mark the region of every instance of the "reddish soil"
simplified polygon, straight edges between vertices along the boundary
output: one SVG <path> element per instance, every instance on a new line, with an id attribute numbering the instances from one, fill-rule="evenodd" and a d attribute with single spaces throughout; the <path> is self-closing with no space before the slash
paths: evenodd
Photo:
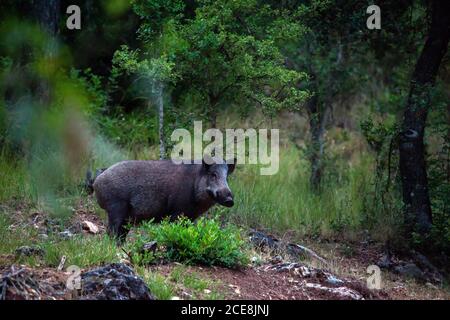
<path id="1" fill-rule="evenodd" d="M 382 292 L 377 292 L 369 290 L 361 283 L 354 281 L 346 281 L 345 284 L 333 286 L 328 284 L 325 280 L 319 276 L 315 277 L 303 277 L 293 272 L 266 270 L 271 265 L 266 265 L 255 268 L 247 268 L 240 270 L 235 270 L 219 267 L 205 267 L 191 266 L 187 267 L 187 272 L 194 272 L 204 278 L 210 279 L 219 282 L 220 286 L 219 290 L 224 294 L 226 299 L 245 300 L 315 300 L 322 299 L 327 300 L 331 299 L 336 300 L 350 299 L 350 297 L 337 293 L 330 292 L 322 288 L 339 288 L 346 287 L 350 290 L 360 294 L 365 299 L 389 299 L 388 293 Z M 168 277 L 173 269 L 177 265 L 173 264 L 154 266 L 150 269 Z M 308 287 L 308 284 L 318 284 L 320 289 L 316 288 Z"/>
<path id="2" fill-rule="evenodd" d="M 356 295 L 360 298 L 369 299 L 450 299 L 450 293 L 447 289 L 429 284 L 422 284 L 404 279 L 387 271 L 383 271 L 383 290 L 370 291 L 365 284 L 367 266 L 376 263 L 382 255 L 382 249 L 374 245 L 361 245 L 356 243 L 348 244 L 352 252 L 346 252 L 345 243 L 323 243 L 311 242 L 304 244 L 326 258 L 330 263 L 329 268 L 332 274 L 345 282 L 334 284 L 330 284 L 321 272 L 311 276 L 305 276 L 291 270 L 270 270 L 270 264 L 238 270 L 234 270 L 218 267 L 208 267 L 192 266 L 186 267 L 187 272 L 192 272 L 218 283 L 218 291 L 222 293 L 225 299 L 247 299 L 268 300 L 291 299 L 305 300 L 320 299 L 350 299 Z M 33 269 L 23 266 L 15 266 L 13 270 L 9 264 L 12 257 L 4 256 L 0 258 L 0 275 L 10 274 L 22 269 L 17 279 L 17 289 L 12 285 L 6 295 L 6 299 L 63 299 L 70 298 L 65 288 L 65 283 L 69 274 L 50 268 Z M 99 227 L 99 233 L 105 233 L 105 223 L 92 209 L 92 203 L 79 203 L 77 214 L 73 215 L 70 224 L 76 233 L 80 232 L 87 233 L 82 227 L 82 222 L 87 220 Z M 25 210 L 18 209 L 11 228 L 19 230 L 31 226 L 44 232 L 50 226 L 48 217 L 38 212 L 25 214 Z M 159 273 L 168 277 L 177 264 L 166 264 L 149 267 L 151 271 Z"/>

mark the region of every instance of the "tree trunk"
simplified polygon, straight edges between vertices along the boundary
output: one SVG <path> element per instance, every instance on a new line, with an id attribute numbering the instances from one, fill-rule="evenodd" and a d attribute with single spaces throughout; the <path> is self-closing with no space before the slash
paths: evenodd
<path id="1" fill-rule="evenodd" d="M 217 128 L 217 107 L 219 99 L 219 97 L 212 94 L 209 94 L 208 96 L 208 100 L 209 106 L 207 115 L 211 128 Z"/>
<path id="2" fill-rule="evenodd" d="M 309 117 L 311 137 L 310 160 L 311 165 L 310 184 L 312 190 L 317 191 L 320 189 L 323 167 L 322 159 L 324 152 L 324 141 L 325 127 L 329 112 L 329 107 L 326 105 L 324 110 L 320 110 L 319 102 L 317 96 L 313 96 L 307 106 Z"/>
<path id="3" fill-rule="evenodd" d="M 159 145 L 160 159 L 165 159 L 166 155 L 166 151 L 164 133 L 164 110 L 163 95 L 164 85 L 161 83 L 158 84 L 157 93 L 157 102 L 159 117 Z"/>
<path id="4" fill-rule="evenodd" d="M 212 111 L 209 116 L 209 120 L 210 122 L 211 128 L 217 128 L 217 113 L 213 111 Z"/>
<path id="5" fill-rule="evenodd" d="M 35 18 L 43 32 L 45 32 L 48 37 L 45 44 L 45 55 L 48 63 L 52 63 L 53 58 L 56 54 L 57 49 L 56 44 L 56 39 L 58 32 L 58 27 L 60 16 L 60 0 L 34 0 L 32 4 Z M 51 99 L 50 94 L 50 84 L 48 79 L 42 79 L 39 84 L 37 93 L 40 101 L 43 105 L 48 105 Z"/>
<path id="6" fill-rule="evenodd" d="M 425 157 L 424 133 L 428 110 L 430 106 L 431 91 L 435 81 L 441 61 L 447 50 L 450 34 L 450 1 L 434 0 L 432 4 L 431 13 L 432 19 L 429 34 L 417 63 L 411 80 L 409 96 L 405 108 L 399 147 L 400 156 L 399 165 L 402 183 L 403 197 L 405 208 L 405 223 L 407 232 L 416 231 L 423 235 L 429 232 L 432 224 L 432 215 L 429 196 Z"/>
<path id="7" fill-rule="evenodd" d="M 56 35 L 58 31 L 58 27 L 60 15 L 60 0 L 34 0 L 33 3 L 34 14 L 38 22 L 42 28 L 46 30 L 50 35 Z"/>

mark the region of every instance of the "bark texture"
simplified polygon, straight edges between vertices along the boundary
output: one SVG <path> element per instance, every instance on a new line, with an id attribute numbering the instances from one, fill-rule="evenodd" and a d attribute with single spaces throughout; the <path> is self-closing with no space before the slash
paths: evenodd
<path id="1" fill-rule="evenodd" d="M 434 0 L 431 4 L 431 24 L 427 39 L 417 62 L 411 79 L 409 95 L 405 107 L 399 146 L 400 157 L 399 166 L 402 181 L 403 197 L 405 208 L 405 221 L 408 233 L 415 231 L 421 234 L 429 233 L 432 223 L 432 215 L 429 195 L 425 156 L 424 135 L 426 121 L 431 99 L 431 92 L 442 60 L 447 50 L 450 34 L 450 1 Z"/>

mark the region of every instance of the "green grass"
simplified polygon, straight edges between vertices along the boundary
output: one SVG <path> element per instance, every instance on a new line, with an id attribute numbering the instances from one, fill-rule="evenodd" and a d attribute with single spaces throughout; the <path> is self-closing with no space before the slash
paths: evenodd
<path id="1" fill-rule="evenodd" d="M 61 260 L 62 256 L 66 256 L 65 266 L 74 265 L 83 268 L 118 262 L 120 254 L 120 250 L 113 241 L 107 236 L 77 236 L 72 239 L 57 241 L 47 241 L 39 243 L 38 246 L 45 251 L 43 256 L 15 257 L 15 263 L 25 264 L 31 266 L 36 266 L 57 267 Z M 30 246 L 30 243 L 25 244 Z"/>
<path id="2" fill-rule="evenodd" d="M 180 264 L 172 269 L 168 275 L 161 274 L 157 271 L 151 270 L 146 267 L 140 266 L 135 266 L 136 271 L 144 280 L 155 297 L 160 300 L 169 300 L 176 296 L 177 296 L 183 299 L 195 299 L 210 300 L 225 299 L 220 287 L 221 283 L 203 276 L 197 272 L 188 269 L 188 267 Z"/>
<path id="3" fill-rule="evenodd" d="M 114 262 L 118 262 L 122 251 L 117 247 L 115 242 L 106 235 L 98 235 L 86 236 L 78 235 L 70 239 L 63 240 L 54 235 L 50 235 L 49 239 L 41 239 L 38 234 L 38 231 L 30 226 L 18 226 L 14 230 L 8 229 L 12 222 L 8 215 L 3 212 L 0 215 L 0 255 L 8 256 L 9 262 L 14 263 L 26 264 L 32 266 L 43 266 L 54 267 L 58 266 L 63 255 L 67 258 L 65 265 L 76 265 L 82 268 L 91 266 L 95 266 Z M 15 250 L 22 246 L 37 246 L 44 250 L 43 256 L 36 256 L 24 257 L 15 255 Z"/>
<path id="4" fill-rule="evenodd" d="M 156 299 L 161 300 L 169 300 L 176 295 L 176 289 L 174 284 L 170 282 L 169 278 L 162 275 L 158 273 L 149 271 L 143 267 L 136 267 L 137 273 L 142 277 L 149 288 L 151 293 L 155 296 Z"/>
<path id="5" fill-rule="evenodd" d="M 42 245 L 45 252 L 45 265 L 56 266 L 59 264 L 62 255 L 67 256 L 66 265 L 76 265 L 82 268 L 92 266 L 96 266 L 109 263 L 118 262 L 121 253 L 120 249 L 112 239 L 106 235 L 98 236 L 82 236 L 77 236 L 72 239 L 55 242 L 47 242 Z"/>
<path id="6" fill-rule="evenodd" d="M 393 221 L 397 218 L 392 210 L 386 210 L 381 207 L 381 200 L 373 198 L 374 162 L 365 150 L 359 153 L 352 149 L 343 156 L 338 149 L 345 145 L 355 144 L 355 137 L 348 138 L 336 137 L 340 141 L 345 141 L 327 150 L 328 157 L 335 157 L 327 160 L 322 191 L 318 193 L 311 191 L 309 183 L 309 163 L 306 158 L 304 152 L 290 145 L 280 148 L 280 161 L 279 172 L 272 176 L 261 176 L 258 167 L 253 165 L 240 165 L 230 177 L 230 186 L 235 196 L 235 205 L 232 209 L 216 206 L 214 211 L 231 222 L 241 226 L 261 228 L 280 234 L 288 233 L 297 237 L 308 236 L 330 237 L 341 236 L 353 238 L 362 230 L 368 229 L 381 237 L 393 234 Z M 51 214 L 62 212 L 68 213 L 67 207 L 83 195 L 80 186 L 85 174 L 80 172 L 79 182 L 63 179 L 66 183 L 78 183 L 78 185 L 68 185 L 61 189 L 53 188 L 47 198 L 43 198 L 41 192 L 36 192 L 36 187 L 31 181 L 33 169 L 28 166 L 25 160 L 14 160 L 5 153 L 0 152 L 0 204 L 32 204 Z M 104 167 L 122 159 L 130 158 L 147 159 L 155 156 L 152 148 L 143 149 L 136 153 L 120 149 L 98 136 L 93 139 L 93 168 Z M 185 233 L 164 224 L 158 232 L 166 232 L 165 237 L 160 233 L 161 239 L 171 237 L 169 241 L 176 243 L 175 247 L 179 246 L 195 227 L 184 225 L 181 229 L 192 230 Z M 177 254 L 182 259 L 195 261 L 201 254 L 194 250 L 204 250 L 204 244 L 193 241 L 191 245 L 186 245 L 186 252 L 191 252 L 191 256 L 181 250 L 171 250 L 173 260 Z M 142 263 L 149 262 L 153 257 L 140 257 L 149 260 Z M 233 264 L 222 260 L 225 265 Z M 23 243 L 22 238 L 17 241 Z"/>
<path id="7" fill-rule="evenodd" d="M 311 190 L 309 184 L 309 164 L 300 151 L 294 148 L 280 150 L 280 164 L 279 172 L 272 176 L 265 176 L 259 175 L 259 169 L 254 166 L 238 166 L 230 182 L 231 188 L 235 196 L 235 205 L 231 210 L 219 208 L 220 212 L 235 222 L 253 227 L 269 229 L 278 232 L 293 232 L 301 236 L 306 234 L 328 236 L 337 233 L 347 232 L 359 228 L 364 206 L 364 194 L 370 186 L 372 176 L 371 172 L 370 161 L 363 159 L 357 165 L 349 166 L 338 176 L 324 178 L 324 187 L 321 193 L 316 193 Z"/>
<path id="8" fill-rule="evenodd" d="M 175 266 L 170 275 L 170 279 L 176 283 L 183 285 L 183 287 L 188 289 L 191 293 L 193 299 L 223 299 L 223 294 L 220 293 L 219 288 L 220 283 L 207 278 L 202 277 L 199 273 L 193 271 L 189 271 L 185 265 Z M 205 292 L 209 289 L 208 293 Z"/>
<path id="9" fill-rule="evenodd" d="M 0 255 L 8 255 L 13 254 L 16 248 L 25 245 L 29 245 L 34 241 L 33 239 L 37 238 L 37 230 L 27 227 L 22 227 L 18 226 L 13 231 L 10 228 L 12 221 L 9 215 L 7 214 L 5 209 L 0 207 Z"/>
<path id="10" fill-rule="evenodd" d="M 18 160 L 6 154 L 6 152 L 0 150 L 0 204 L 6 203 L 14 199 L 16 202 L 23 201 L 29 202 L 30 200 L 35 199 L 35 193 L 30 182 L 29 175 L 24 164 L 25 160 Z"/>

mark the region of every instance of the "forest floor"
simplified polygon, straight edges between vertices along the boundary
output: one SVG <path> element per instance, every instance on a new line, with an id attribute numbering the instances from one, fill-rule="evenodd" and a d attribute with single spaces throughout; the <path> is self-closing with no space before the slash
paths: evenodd
<path id="1" fill-rule="evenodd" d="M 357 243 L 305 240 L 302 244 L 315 252 L 327 261 L 326 266 L 312 259 L 294 261 L 269 250 L 263 250 L 264 259 L 237 270 L 211 266 L 186 265 L 179 263 L 167 263 L 135 268 L 136 272 L 142 277 L 157 297 L 161 299 L 296 299 L 303 300 L 328 299 L 450 299 L 450 291 L 446 285 L 411 279 L 385 269 L 381 269 L 381 290 L 368 290 L 366 283 L 368 266 L 377 263 L 383 256 L 382 246 L 375 243 Z M 72 299 L 71 293 L 66 289 L 66 282 L 70 274 L 46 263 L 36 263 L 30 264 L 16 259 L 15 254 L 4 254 L 0 253 L 0 274 L 21 274 L 23 282 L 9 293 L 3 293 L 7 299 Z M 84 228 L 75 227 L 85 237 L 98 237 L 103 235 L 106 231 L 104 220 L 94 213 L 79 207 L 69 223 L 73 226 L 79 226 L 84 221 L 92 222 L 98 229 L 95 235 Z M 29 215 L 17 211 L 13 222 L 8 228 L 13 231 L 22 228 L 31 227 L 38 230 L 45 219 L 37 213 Z M 82 271 L 90 270 L 99 265 L 83 266 Z"/>

